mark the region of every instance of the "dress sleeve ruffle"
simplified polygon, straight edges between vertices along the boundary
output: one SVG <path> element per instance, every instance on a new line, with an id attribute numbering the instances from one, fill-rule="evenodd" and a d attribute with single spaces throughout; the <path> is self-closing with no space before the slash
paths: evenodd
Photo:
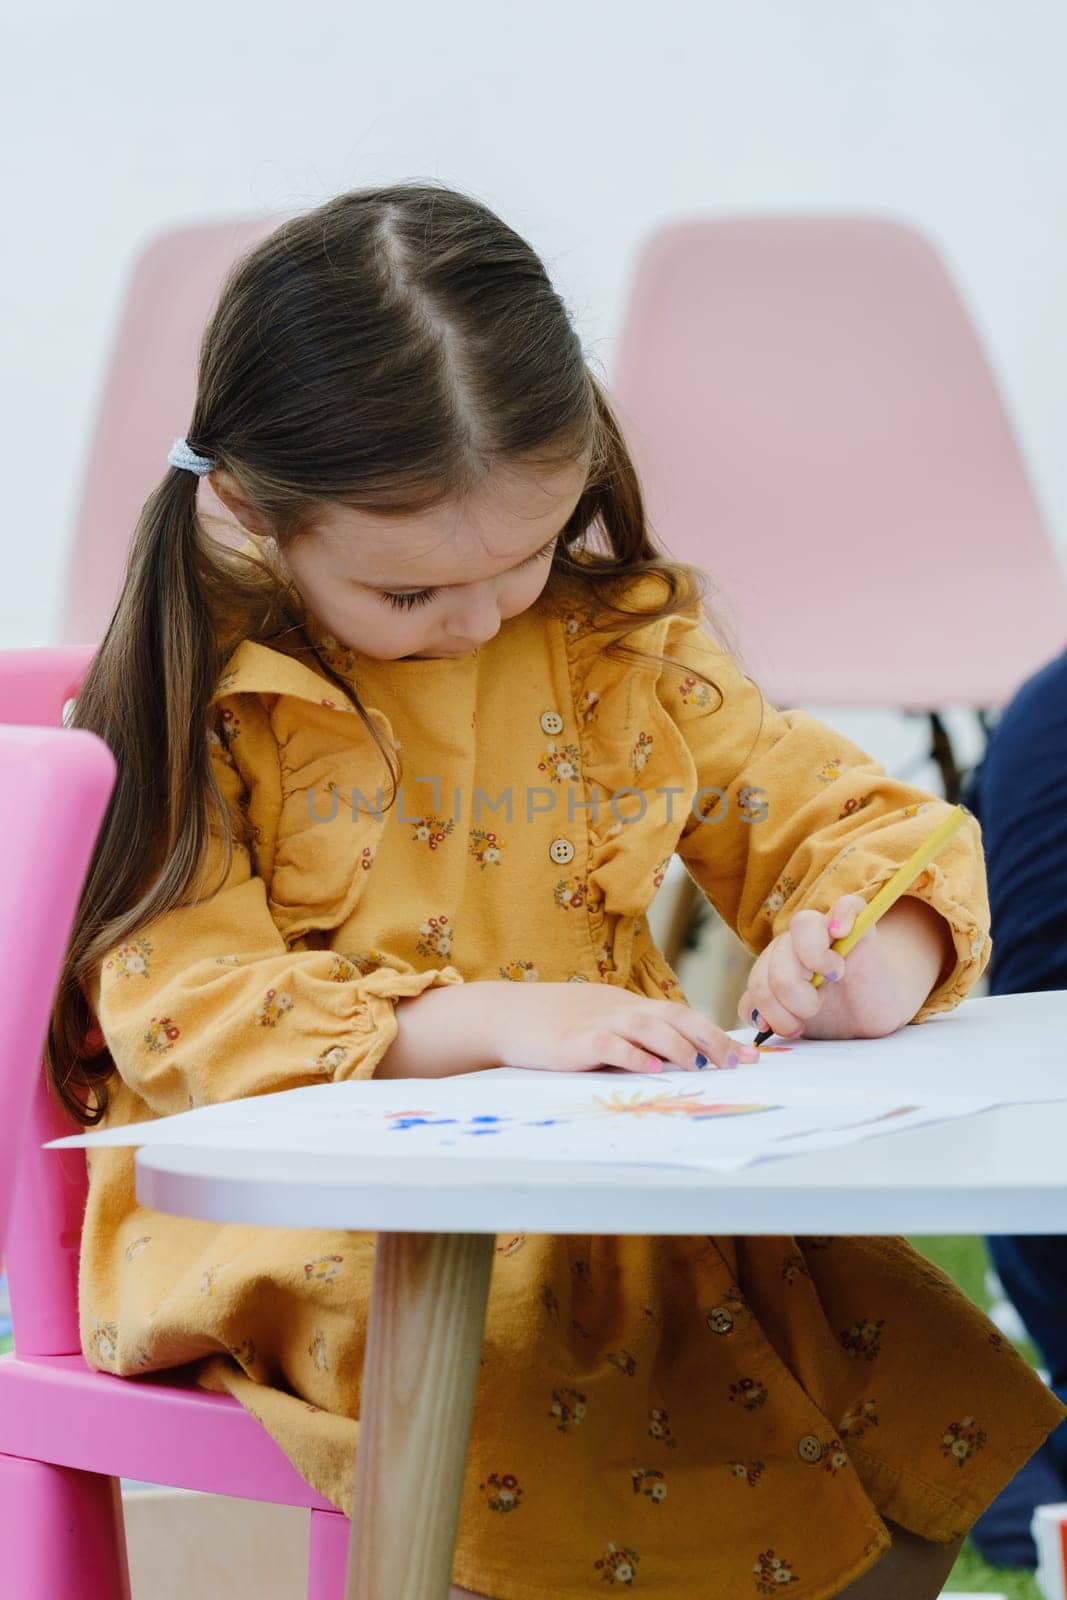
<path id="1" fill-rule="evenodd" d="M 247 814 L 255 871 L 263 881 L 273 922 L 287 944 L 340 926 L 354 911 L 378 849 L 393 783 L 375 735 L 389 752 L 399 748 L 389 719 L 375 706 L 364 707 L 362 717 L 337 689 L 299 663 L 246 642 L 220 701 L 212 748 L 232 765 L 246 793 L 236 802 Z"/>
<path id="2" fill-rule="evenodd" d="M 776 710 L 710 634 L 698 598 L 683 613 L 637 627 L 625 644 L 679 662 L 683 670 L 610 660 L 588 614 L 576 606 L 561 617 L 570 658 L 583 770 L 592 792 L 620 795 L 615 808 L 589 814 L 589 905 L 594 921 L 620 917 L 614 957 L 621 971 L 633 948 L 634 930 L 675 849 L 725 922 L 754 954 L 764 949 L 803 908 L 827 911 L 842 894 L 857 892 L 869 900 L 952 809 L 945 800 L 893 778 L 871 755 L 803 710 Z M 979 979 L 991 955 L 988 900 L 980 826 L 970 818 L 908 890 L 939 913 L 950 931 L 955 956 L 912 1021 L 957 1006 Z M 715 687 L 710 688 L 689 668 L 702 671 Z"/>

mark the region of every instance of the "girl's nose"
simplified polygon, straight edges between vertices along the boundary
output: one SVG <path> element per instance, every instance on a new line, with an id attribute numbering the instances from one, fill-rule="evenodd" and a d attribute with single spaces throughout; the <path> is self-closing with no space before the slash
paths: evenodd
<path id="1" fill-rule="evenodd" d="M 447 632 L 458 639 L 478 645 L 491 639 L 500 630 L 501 622 L 498 595 L 493 584 L 472 585 L 462 601 L 457 602 L 448 619 Z"/>

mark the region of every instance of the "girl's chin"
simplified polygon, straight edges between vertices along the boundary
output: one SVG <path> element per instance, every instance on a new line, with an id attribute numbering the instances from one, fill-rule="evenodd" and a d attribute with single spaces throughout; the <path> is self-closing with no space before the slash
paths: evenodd
<path id="1" fill-rule="evenodd" d="M 456 657 L 471 654 L 478 647 L 470 647 L 462 650 L 432 651 L 422 652 L 406 655 L 396 659 L 402 660 L 421 659 L 439 659 Z"/>

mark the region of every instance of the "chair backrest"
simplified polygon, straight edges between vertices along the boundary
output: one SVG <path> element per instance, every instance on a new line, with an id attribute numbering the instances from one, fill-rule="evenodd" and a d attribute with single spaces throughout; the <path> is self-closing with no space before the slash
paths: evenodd
<path id="1" fill-rule="evenodd" d="M 72 543 L 68 555 L 60 624 L 63 643 L 96 645 L 103 636 L 123 582 L 131 537 L 145 500 L 167 470 L 166 457 L 174 438 L 185 433 L 194 401 L 199 342 L 224 280 L 236 259 L 278 226 L 289 213 L 254 219 L 234 219 L 167 230 L 151 239 L 134 262 L 124 299 L 96 415 Z M 212 529 L 226 544 L 247 538 L 204 482 L 198 491 L 201 508 L 219 520 Z"/>
<path id="2" fill-rule="evenodd" d="M 42 1050 L 59 969 L 99 828 L 115 781 L 115 759 L 103 740 L 83 730 L 61 728 L 65 703 L 77 693 L 94 651 L 55 648 L 0 652 L 0 898 L 8 1001 L 0 1011 L 0 1074 L 4 1115 L 0 1122 L 0 1209 L 15 1178 L 5 1245 L 18 1349 L 25 1354 L 65 1354 L 79 1351 L 76 1293 L 78 1250 L 87 1183 L 83 1151 L 42 1151 L 42 1142 L 74 1129 L 48 1090 L 42 1066 Z"/>
<path id="3" fill-rule="evenodd" d="M 705 567 L 724 591 L 708 600 L 732 630 L 749 668 L 778 704 L 881 705 L 923 710 L 945 705 L 996 706 L 1067 642 L 1067 585 L 1058 554 L 1047 537 L 1008 419 L 973 326 L 934 248 L 917 230 L 896 221 L 852 216 L 681 221 L 651 235 L 638 258 L 609 385 L 641 477 L 654 530 L 672 554 Z"/>

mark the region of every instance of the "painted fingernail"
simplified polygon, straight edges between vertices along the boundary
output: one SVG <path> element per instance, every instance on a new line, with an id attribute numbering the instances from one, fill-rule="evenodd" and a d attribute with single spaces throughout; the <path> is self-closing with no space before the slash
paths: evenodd
<path id="1" fill-rule="evenodd" d="M 760 1058 L 760 1052 L 758 1048 L 751 1046 L 744 1046 L 741 1052 L 742 1058 L 748 1061 L 758 1061 Z"/>
<path id="2" fill-rule="evenodd" d="M 760 1026 L 760 1021 L 759 1014 L 757 1009 L 753 1009 L 751 1013 L 751 1022 L 758 1027 Z"/>
<path id="3" fill-rule="evenodd" d="M 658 1072 L 664 1069 L 662 1061 L 656 1060 L 649 1058 L 646 1065 L 646 1070 L 653 1072 Z"/>
<path id="4" fill-rule="evenodd" d="M 834 982 L 838 981 L 840 975 L 836 972 L 828 972 L 825 976 L 827 982 Z"/>
<path id="5" fill-rule="evenodd" d="M 831 937 L 835 937 L 839 935 L 840 931 L 840 924 L 836 919 L 828 925 L 828 932 Z"/>
<path id="6" fill-rule="evenodd" d="M 730 1051 L 727 1056 L 725 1066 L 729 1068 L 734 1068 L 738 1066 L 740 1059 L 736 1051 Z"/>
<path id="7" fill-rule="evenodd" d="M 702 1054 L 698 1053 L 695 1057 L 695 1064 L 698 1069 L 704 1069 L 708 1064 L 708 1058 Z"/>

